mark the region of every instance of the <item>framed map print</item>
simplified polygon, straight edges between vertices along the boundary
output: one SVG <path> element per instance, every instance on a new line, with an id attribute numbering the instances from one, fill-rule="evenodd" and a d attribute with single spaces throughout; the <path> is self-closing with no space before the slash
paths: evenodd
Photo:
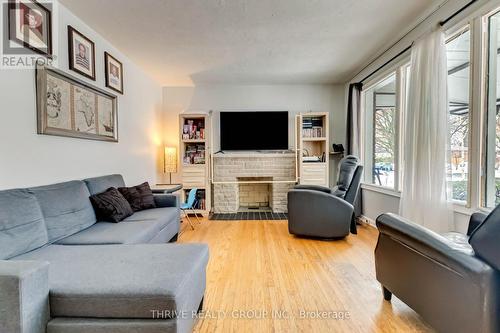
<path id="1" fill-rule="evenodd" d="M 105 141 L 118 142 L 117 97 L 105 91 L 77 79 L 61 71 L 45 66 L 38 66 L 36 72 L 37 102 L 37 128 L 38 134 L 54 135 Z"/>

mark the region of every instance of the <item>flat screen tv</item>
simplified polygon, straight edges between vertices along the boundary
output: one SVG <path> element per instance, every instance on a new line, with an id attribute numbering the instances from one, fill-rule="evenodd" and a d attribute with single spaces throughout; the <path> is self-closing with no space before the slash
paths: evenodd
<path id="1" fill-rule="evenodd" d="M 285 150 L 289 148 L 288 141 L 288 111 L 275 111 L 271 112 L 265 111 L 257 112 L 220 112 L 220 143 L 222 151 L 239 150 Z"/>

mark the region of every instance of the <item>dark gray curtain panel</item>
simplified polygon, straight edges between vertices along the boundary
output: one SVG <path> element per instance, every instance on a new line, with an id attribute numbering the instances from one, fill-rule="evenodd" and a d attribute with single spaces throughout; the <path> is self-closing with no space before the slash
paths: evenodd
<path id="1" fill-rule="evenodd" d="M 346 132 L 347 136 L 346 141 L 346 151 L 348 155 L 360 156 L 360 145 L 361 111 L 361 93 L 363 85 L 362 83 L 354 83 L 349 86 L 348 106 L 347 113 L 347 128 Z"/>
<path id="2" fill-rule="evenodd" d="M 349 85 L 348 107 L 347 111 L 346 150 L 347 155 L 352 155 L 360 157 L 360 142 L 361 120 L 361 95 L 363 84 L 361 83 L 354 83 Z M 354 205 L 354 213 L 356 218 L 362 216 L 362 194 L 361 188 Z"/>

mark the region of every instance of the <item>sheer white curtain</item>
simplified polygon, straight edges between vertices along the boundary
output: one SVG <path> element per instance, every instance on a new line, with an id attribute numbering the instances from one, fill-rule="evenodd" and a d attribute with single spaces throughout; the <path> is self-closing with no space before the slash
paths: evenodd
<path id="1" fill-rule="evenodd" d="M 448 105 L 446 48 L 443 30 L 438 29 L 417 40 L 412 47 L 409 92 L 404 135 L 403 185 L 400 206 L 400 215 L 437 232 L 449 231 L 452 224 L 453 215 L 447 200 L 446 169 L 447 153 L 449 145 L 448 132 Z"/>

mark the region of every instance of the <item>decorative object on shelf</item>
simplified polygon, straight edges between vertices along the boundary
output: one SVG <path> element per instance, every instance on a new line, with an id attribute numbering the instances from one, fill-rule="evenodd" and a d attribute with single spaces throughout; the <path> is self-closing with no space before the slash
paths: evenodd
<path id="1" fill-rule="evenodd" d="M 9 0 L 8 13 L 9 36 L 9 40 L 13 41 L 28 49 L 40 54 L 52 57 L 52 30 L 51 13 L 49 9 L 34 0 Z"/>
<path id="2" fill-rule="evenodd" d="M 109 54 L 110 53 L 105 52 L 105 86 L 123 95 L 123 64 L 115 58 Z"/>
<path id="3" fill-rule="evenodd" d="M 164 152 L 164 173 L 169 173 L 169 184 L 172 184 L 172 173 L 176 173 L 177 171 L 177 148 L 175 147 L 165 147 Z"/>
<path id="4" fill-rule="evenodd" d="M 332 144 L 333 152 L 338 153 L 342 153 L 344 152 L 344 148 L 342 144 Z"/>
<path id="5" fill-rule="evenodd" d="M 71 26 L 68 26 L 68 40 L 69 68 L 74 71 L 86 77 L 95 81 L 96 78 L 95 73 L 95 44 L 88 38 L 79 32 Z"/>
<path id="6" fill-rule="evenodd" d="M 321 162 L 321 161 L 320 157 L 316 156 L 303 156 L 303 162 L 306 163 L 312 163 Z"/>
<path id="7" fill-rule="evenodd" d="M 61 71 L 48 67 L 40 66 L 36 68 L 37 116 L 37 134 L 53 135 L 107 141 L 118 142 L 117 98 L 109 93 L 75 78 Z"/>

